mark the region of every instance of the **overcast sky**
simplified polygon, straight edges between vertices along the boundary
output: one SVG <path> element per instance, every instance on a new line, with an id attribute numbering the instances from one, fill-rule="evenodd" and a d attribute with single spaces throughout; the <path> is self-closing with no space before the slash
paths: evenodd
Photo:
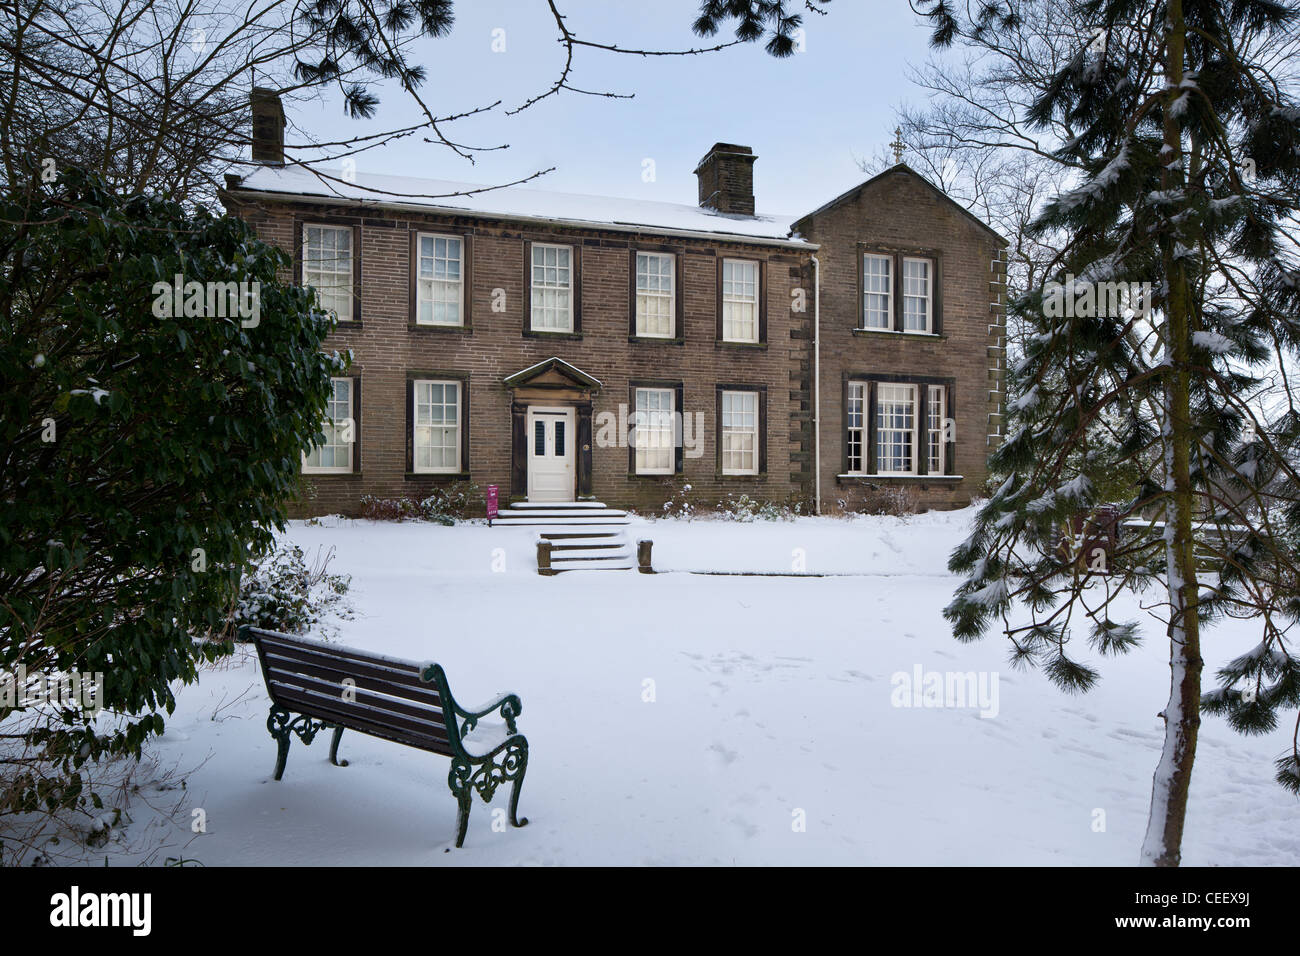
<path id="1" fill-rule="evenodd" d="M 357 170 L 491 184 L 506 182 L 554 166 L 533 188 L 688 203 L 697 202 L 694 166 L 715 141 L 749 145 L 759 157 L 755 167 L 756 206 L 759 213 L 805 213 L 865 178 L 855 162 L 892 140 L 894 106 L 923 96 L 904 78 L 905 65 L 926 60 L 928 30 L 903 0 L 834 0 L 826 17 L 805 13 L 804 51 L 781 61 L 766 54 L 760 42 L 692 57 L 637 57 L 579 48 L 570 82 L 585 89 L 635 94 L 634 99 L 607 99 L 563 91 L 510 118 L 503 113 L 549 87 L 563 65 L 564 52 L 546 4 L 541 0 L 463 0 L 455 4 L 456 24 L 450 35 L 415 48 L 429 74 L 422 94 L 437 113 L 450 114 L 502 100 L 492 114 L 461 120 L 447 128 L 460 141 L 477 145 L 510 144 L 506 151 L 477 153 L 474 165 L 442 146 L 407 139 L 357 157 Z M 704 44 L 689 29 L 698 9 L 695 0 L 560 0 L 570 29 L 582 38 L 634 48 L 683 49 Z M 376 123 L 354 122 L 344 115 L 337 100 L 286 104 L 290 122 L 318 140 L 406 125 L 418 116 L 400 92 L 386 91 Z M 654 162 L 654 182 L 642 179 L 646 159 Z M 494 53 L 494 39 L 506 47 Z"/>

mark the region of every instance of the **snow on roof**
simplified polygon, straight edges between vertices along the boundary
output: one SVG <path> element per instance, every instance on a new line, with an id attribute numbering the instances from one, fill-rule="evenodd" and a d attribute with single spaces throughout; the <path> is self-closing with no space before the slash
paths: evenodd
<path id="1" fill-rule="evenodd" d="M 591 224 L 623 230 L 636 229 L 675 233 L 716 235 L 770 242 L 775 241 L 812 248 L 816 245 L 789 237 L 794 217 L 769 215 L 745 216 L 726 215 L 704 208 L 682 204 L 545 191 L 512 186 L 493 189 L 478 185 L 414 177 L 356 173 L 351 182 L 324 180 L 302 167 L 255 166 L 232 190 L 328 198 L 344 201 L 362 201 L 378 205 L 422 206 L 430 209 L 515 219 L 527 219 L 577 225 Z M 322 170 L 326 176 L 343 178 L 338 172 Z"/>

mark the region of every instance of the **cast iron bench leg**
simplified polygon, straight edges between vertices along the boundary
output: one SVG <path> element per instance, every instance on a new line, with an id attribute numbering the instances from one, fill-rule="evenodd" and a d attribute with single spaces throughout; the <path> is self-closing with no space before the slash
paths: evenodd
<path id="1" fill-rule="evenodd" d="M 281 780 L 285 767 L 290 746 L 291 730 L 291 715 L 286 711 L 273 704 L 267 720 L 267 727 L 277 744 L 277 756 L 273 779 L 277 781 Z"/>
<path id="2" fill-rule="evenodd" d="M 527 749 L 525 743 L 522 753 L 517 773 L 513 781 L 509 806 L 510 821 L 513 827 L 522 827 L 528 823 L 527 818 L 517 818 L 517 805 L 527 766 Z"/>
<path id="3" fill-rule="evenodd" d="M 348 762 L 346 759 L 341 762 L 337 761 L 337 752 L 344 727 L 338 725 L 334 730 L 331 742 L 329 759 L 332 764 L 336 766 L 347 766 Z"/>
<path id="4" fill-rule="evenodd" d="M 512 783 L 509 805 L 509 819 L 512 826 L 521 827 L 527 824 L 527 818 L 519 818 L 517 814 L 518 799 L 527 765 L 528 751 L 527 742 L 524 737 L 517 735 L 503 743 L 490 753 L 482 757 L 464 755 L 453 757 L 448 777 L 449 788 L 458 803 L 458 825 L 456 847 L 461 848 L 466 834 L 473 792 L 477 791 L 485 803 L 490 802 L 498 786 L 508 781 Z"/>
<path id="5" fill-rule="evenodd" d="M 277 759 L 274 777 L 277 781 L 281 780 L 287 759 L 291 737 L 295 733 L 304 744 L 310 745 L 318 731 L 334 725 L 304 714 L 294 717 L 292 713 L 273 703 L 267 721 L 267 728 L 277 743 Z M 333 744 L 337 746 L 337 733 Z"/>
<path id="6" fill-rule="evenodd" d="M 287 733 L 277 738 L 277 757 L 274 775 L 274 780 L 278 781 L 282 779 L 283 774 L 287 760 L 290 744 L 290 738 Z"/>
<path id="7" fill-rule="evenodd" d="M 462 848 L 466 834 L 472 799 L 473 771 L 471 764 L 453 756 L 448 776 L 449 787 L 458 804 L 456 848 Z"/>

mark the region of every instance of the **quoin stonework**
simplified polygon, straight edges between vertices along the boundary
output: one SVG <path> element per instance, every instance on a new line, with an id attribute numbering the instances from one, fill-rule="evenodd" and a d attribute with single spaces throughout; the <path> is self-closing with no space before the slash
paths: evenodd
<path id="1" fill-rule="evenodd" d="M 863 507 L 901 489 L 919 508 L 966 505 L 985 483 L 987 454 L 1003 430 L 1004 240 L 924 178 L 900 163 L 802 217 L 771 215 L 753 193 L 754 152 L 749 146 L 715 143 L 697 164 L 698 206 L 572 195 L 515 187 L 479 192 L 460 183 L 357 173 L 330 183 L 283 162 L 282 115 L 277 99 L 259 90 L 253 106 L 278 120 L 257 125 L 250 172 L 229 178 L 221 200 L 266 240 L 293 254 L 293 281 L 316 288 L 320 304 L 339 318 L 328 348 L 353 351 L 353 368 L 335 383 L 322 445 L 305 457 L 299 514 L 357 513 L 363 496 L 411 498 L 460 481 L 497 485 L 504 501 L 560 502 L 596 498 L 616 506 L 655 510 L 687 484 L 694 502 L 718 501 L 734 494 L 830 512 Z"/>

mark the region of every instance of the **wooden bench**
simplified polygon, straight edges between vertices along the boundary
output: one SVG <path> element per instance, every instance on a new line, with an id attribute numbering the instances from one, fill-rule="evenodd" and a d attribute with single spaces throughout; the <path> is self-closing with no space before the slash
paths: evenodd
<path id="1" fill-rule="evenodd" d="M 282 779 L 292 734 L 308 745 L 321 729 L 333 728 L 329 760 L 338 767 L 337 751 L 344 728 L 452 758 L 447 782 L 459 806 L 456 846 L 461 848 L 466 834 L 473 790 L 487 803 L 500 785 L 512 782 L 508 816 L 513 827 L 525 826 L 527 819 L 517 819 L 517 802 L 527 766 L 528 743 L 515 727 L 522 705 L 517 695 L 507 695 L 477 711 L 464 710 L 453 697 L 440 664 L 420 664 L 263 629 L 244 626 L 240 630 L 241 639 L 255 643 L 272 705 L 266 726 L 279 745 L 274 780 Z M 483 755 L 471 754 L 464 745 L 465 737 L 474 730 L 480 718 L 497 713 L 505 720 L 508 736 Z"/>

